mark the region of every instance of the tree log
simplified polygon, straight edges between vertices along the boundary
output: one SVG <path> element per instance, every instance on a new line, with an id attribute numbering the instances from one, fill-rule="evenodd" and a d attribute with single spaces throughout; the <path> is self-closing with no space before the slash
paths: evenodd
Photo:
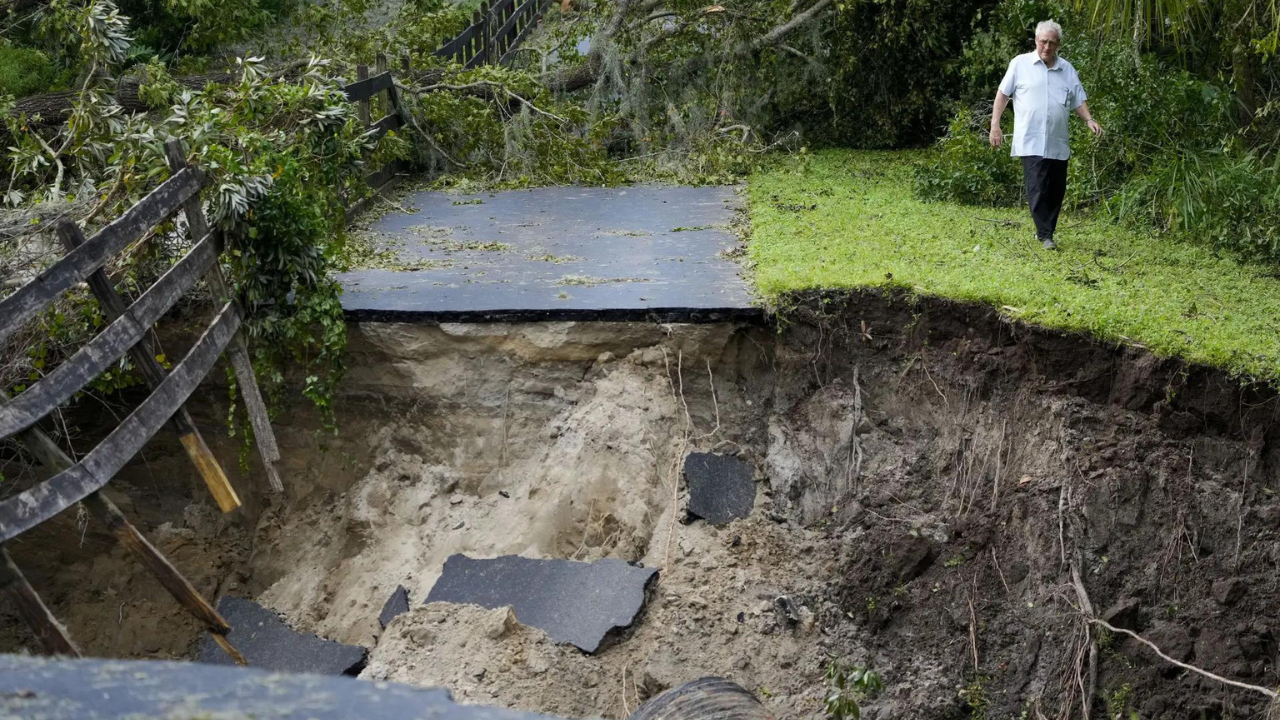
<path id="1" fill-rule="evenodd" d="M 61 125 L 67 120 L 78 96 L 78 92 L 69 91 L 28 96 L 15 102 L 13 116 L 27 115 L 29 128 L 47 128 Z M 135 78 L 123 78 L 117 82 L 115 90 L 116 101 L 126 113 L 144 113 L 153 110 L 138 96 L 140 81 Z M 239 75 L 228 72 L 219 72 L 173 78 L 180 86 L 195 90 L 201 89 L 210 83 L 225 83 L 235 81 Z"/>

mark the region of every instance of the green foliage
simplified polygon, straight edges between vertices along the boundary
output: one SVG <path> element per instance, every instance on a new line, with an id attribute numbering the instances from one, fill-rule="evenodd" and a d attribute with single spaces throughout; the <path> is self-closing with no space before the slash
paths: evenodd
<path id="1" fill-rule="evenodd" d="M 1107 205 L 1119 216 L 1154 221 L 1157 226 L 1170 229 L 1187 238 L 1233 251 L 1245 257 L 1280 263 L 1280 174 L 1275 163 L 1264 162 L 1250 152 L 1167 153 L 1146 172 L 1133 178 Z"/>
<path id="2" fill-rule="evenodd" d="M 52 63 L 45 54 L 36 49 L 5 44 L 0 44 L 0 96 L 8 95 L 18 98 L 42 91 L 52 83 L 56 76 L 56 71 Z"/>
<path id="3" fill-rule="evenodd" d="M 1107 708 L 1107 717 L 1120 720 L 1127 720 L 1131 715 L 1130 705 L 1133 701 L 1133 688 L 1127 683 L 1104 695 Z M 1132 716 L 1137 716 L 1136 711 L 1132 711 Z"/>
<path id="4" fill-rule="evenodd" d="M 388 21 L 376 21 L 368 16 L 371 11 L 379 8 L 369 0 L 332 0 L 328 2 L 307 3 L 300 11 L 299 25 L 302 31 L 292 39 L 287 51 L 317 53 L 351 62 L 373 63 L 378 52 L 382 52 L 394 61 L 407 55 L 416 67 L 438 63 L 431 53 L 470 24 L 473 8 L 444 0 L 406 0 Z"/>
<path id="5" fill-rule="evenodd" d="M 245 41 L 290 10 L 294 0 L 120 0 L 121 11 L 133 18 L 139 45 L 165 55 L 179 53 L 204 53 L 224 44 Z"/>
<path id="6" fill-rule="evenodd" d="M 827 129 L 813 128 L 823 140 L 845 146 L 872 148 L 886 148 L 923 145 L 934 139 L 945 126 L 960 83 L 962 64 L 958 62 L 975 17 L 981 18 L 996 0 L 954 0 L 941 12 L 937 3 L 926 0 L 878 0 L 874 2 L 840 1 L 827 38 L 829 45 L 829 80 L 823 97 L 829 105 Z"/>
<path id="7" fill-rule="evenodd" d="M 946 202 L 922 202 L 911 196 L 913 165 L 924 153 L 857 153 L 825 150 L 807 161 L 785 160 L 752 177 L 748 190 L 752 237 L 749 252 L 757 285 L 764 296 L 778 302 L 788 293 L 818 289 L 882 288 L 985 304 L 1017 319 L 1047 327 L 1086 332 L 1107 341 L 1140 344 L 1158 355 L 1221 367 L 1244 377 L 1280 380 L 1280 280 L 1271 268 L 1238 260 L 1200 244 L 1173 243 L 1147 229 L 1129 228 L 1095 215 L 1067 210 L 1060 227 L 1058 253 L 1040 252 L 1032 241 L 1033 232 L 1024 209 L 978 208 Z"/>
<path id="8" fill-rule="evenodd" d="M 989 120 L 964 109 L 952 119 L 947 135 L 938 142 L 938 150 L 916 169 L 914 191 L 918 198 L 931 201 L 948 200 L 983 206 L 1012 206 L 1023 200 L 1022 170 L 1018 160 L 1010 156 L 1008 152 L 991 150 L 987 136 Z"/>
<path id="9" fill-rule="evenodd" d="M 419 164 L 451 171 L 444 184 L 454 184 L 464 178 L 483 179 L 503 186 L 524 186 L 536 184 L 613 184 L 622 178 L 606 154 L 605 139 L 613 127 L 613 118 L 592 115 L 579 104 L 557 99 L 529 72 L 494 66 L 481 66 L 472 70 L 447 69 L 438 84 L 452 89 L 414 94 L 410 106 L 421 127 L 430 129 L 431 137 L 418 145 Z"/>
<path id="10" fill-rule="evenodd" d="M 259 58 L 238 59 L 239 82 L 175 94 L 172 82 L 149 66 L 143 92 L 174 97 L 167 116 L 122 118 L 106 86 L 86 81 L 67 125 L 45 138 L 13 118 L 5 118 L 17 144 L 11 154 L 10 201 L 38 211 L 41 205 L 88 196 L 98 208 L 89 230 L 132 205 L 170 173 L 161 146 L 169 135 L 184 140 L 193 160 L 213 176 L 206 199 L 211 219 L 223 230 L 230 277 L 250 313 L 245 325 L 255 348 L 255 362 L 268 395 L 278 403 L 294 379 L 331 424 L 333 390 L 344 369 L 345 325 L 332 266 L 344 243 L 344 202 L 357 200 L 364 192 L 365 158 L 386 159 L 406 150 L 396 137 L 388 136 L 374 146 L 324 61 L 312 60 L 298 82 L 280 82 L 263 75 Z M 93 11 L 80 14 L 82 53 L 109 67 L 124 62 L 129 49 L 114 42 L 124 35 L 121 24 L 96 20 L 120 18 L 108 1 L 97 0 Z M 185 245 L 166 223 L 147 251 L 128 254 L 112 275 L 137 288 L 150 283 L 184 252 Z M 41 337 L 28 351 L 42 363 L 74 349 L 75 342 L 55 344 L 61 322 L 68 338 L 85 338 L 101 321 L 63 305 L 43 324 Z"/>
<path id="11" fill-rule="evenodd" d="M 181 87 L 173 78 L 163 63 L 154 59 L 140 68 L 140 82 L 138 88 L 139 98 L 151 108 L 157 110 L 170 106 L 177 96 Z"/>
<path id="12" fill-rule="evenodd" d="M 980 676 L 975 678 L 966 686 L 960 689 L 958 695 L 967 708 L 966 717 L 972 720 L 987 720 L 989 707 L 986 685 L 988 678 Z"/>
<path id="13" fill-rule="evenodd" d="M 832 659 L 826 668 L 825 677 L 828 689 L 824 701 L 825 714 L 829 720 L 858 720 L 861 716 L 860 702 L 874 697 L 883 687 L 883 683 L 878 674 L 862 665 L 854 666 L 841 664 L 837 659 Z"/>

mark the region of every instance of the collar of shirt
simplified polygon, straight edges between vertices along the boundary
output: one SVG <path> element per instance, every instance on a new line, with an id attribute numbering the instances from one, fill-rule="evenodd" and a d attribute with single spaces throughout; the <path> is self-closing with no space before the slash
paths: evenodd
<path id="1" fill-rule="evenodd" d="M 1055 62 L 1053 66 L 1048 66 L 1037 53 L 1036 58 L 1033 64 L 1040 64 L 1045 66 L 1048 71 L 1061 71 L 1063 67 L 1060 57 L 1055 58 Z"/>

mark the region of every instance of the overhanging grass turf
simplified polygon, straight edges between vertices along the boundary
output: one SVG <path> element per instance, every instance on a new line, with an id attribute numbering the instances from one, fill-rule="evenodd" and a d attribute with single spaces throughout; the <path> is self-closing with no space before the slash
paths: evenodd
<path id="1" fill-rule="evenodd" d="M 822 151 L 806 161 L 786 160 L 753 176 L 748 187 L 752 237 L 749 251 L 759 289 L 767 299 L 776 300 L 793 291 L 891 286 L 927 295 L 990 304 L 1005 314 L 1030 323 L 1067 330 L 1087 331 L 1102 339 L 1140 344 L 1163 356 L 1176 356 L 1274 382 L 1280 377 L 1280 268 L 1244 263 L 1197 245 L 1118 226 L 1103 219 L 1065 212 L 1058 230 L 1059 252 L 1043 251 L 1034 240 L 1034 230 L 1026 209 L 994 209 L 917 201 L 912 194 L 912 165 L 922 157 L 918 153 Z"/>

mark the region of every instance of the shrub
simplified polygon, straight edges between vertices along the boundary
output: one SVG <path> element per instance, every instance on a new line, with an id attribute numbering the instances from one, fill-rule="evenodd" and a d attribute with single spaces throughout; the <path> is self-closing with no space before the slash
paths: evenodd
<path id="1" fill-rule="evenodd" d="M 1147 171 L 1129 181 L 1121 191 L 1108 200 L 1107 206 L 1117 217 L 1133 221 L 1154 223 L 1158 228 L 1171 231 L 1189 239 L 1204 242 L 1249 258 L 1280 262 L 1280 179 L 1275 164 L 1266 164 L 1252 153 L 1221 151 L 1201 153 L 1194 152 L 1168 153 L 1153 163 Z"/>
<path id="2" fill-rule="evenodd" d="M 926 201 L 950 200 L 968 204 L 996 206 L 1017 204 L 1022 200 L 1023 186 L 1019 161 L 1009 155 L 1007 145 L 995 151 L 988 145 L 989 116 L 964 109 L 951 120 L 948 132 L 938 143 L 938 150 L 931 159 L 916 168 L 914 188 L 917 196 Z"/>
<path id="3" fill-rule="evenodd" d="M 20 98 L 46 89 L 56 77 L 56 71 L 49 59 L 40 51 L 30 48 L 5 45 L 0 45 L 0 96 L 9 95 Z"/>

